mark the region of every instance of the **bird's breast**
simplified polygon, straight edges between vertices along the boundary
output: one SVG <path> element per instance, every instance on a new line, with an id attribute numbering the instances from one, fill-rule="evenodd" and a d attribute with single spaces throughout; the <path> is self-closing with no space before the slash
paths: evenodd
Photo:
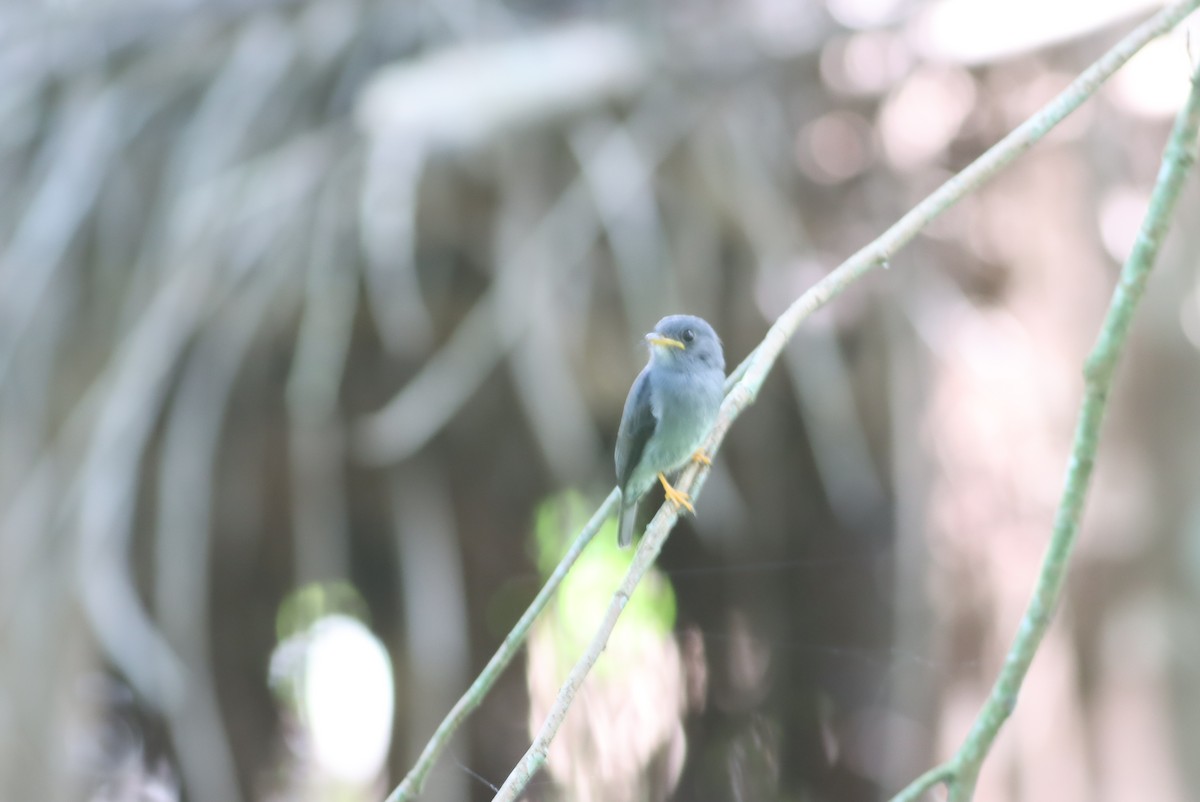
<path id="1" fill-rule="evenodd" d="M 678 373 L 665 371 L 655 375 L 651 398 L 657 423 L 654 435 L 650 444 L 657 454 L 650 455 L 653 463 L 673 468 L 690 457 L 699 446 L 715 419 L 723 396 L 723 376 L 717 371 Z"/>

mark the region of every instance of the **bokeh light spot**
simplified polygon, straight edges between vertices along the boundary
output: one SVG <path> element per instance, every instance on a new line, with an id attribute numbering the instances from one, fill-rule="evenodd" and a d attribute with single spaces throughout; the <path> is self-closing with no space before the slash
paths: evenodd
<path id="1" fill-rule="evenodd" d="M 797 145 L 797 159 L 800 167 L 810 178 L 821 183 L 839 183 L 857 175 L 865 169 L 869 162 L 870 151 L 868 142 L 869 124 L 859 115 L 850 112 L 836 111 L 820 117 L 801 130 Z"/>
<path id="2" fill-rule="evenodd" d="M 913 68 L 913 55 L 904 38 L 888 32 L 874 31 L 860 33 L 832 40 L 822 51 L 820 62 L 822 78 L 831 89 L 848 95 L 876 95 L 888 91 Z"/>
<path id="3" fill-rule="evenodd" d="M 277 618 L 278 643 L 270 658 L 269 683 L 282 704 L 294 713 L 302 727 L 295 752 L 307 761 L 316 778 L 329 781 L 353 796 L 352 790 L 370 788 L 381 772 L 391 740 L 394 704 L 394 685 L 391 661 L 382 643 L 360 618 L 366 618 L 366 605 L 356 588 L 345 582 L 309 584 L 291 593 L 281 604 Z"/>
<path id="4" fill-rule="evenodd" d="M 826 4 L 830 14 L 840 23 L 846 27 L 862 29 L 875 28 L 895 22 L 907 3 L 903 0 L 828 0 Z"/>
<path id="5" fill-rule="evenodd" d="M 880 130 L 884 151 L 890 161 L 899 169 L 913 169 L 934 160 L 951 142 L 974 107 L 977 93 L 974 80 L 966 71 L 952 68 L 924 68 L 913 73 L 885 103 L 880 119 Z"/>
<path id="6" fill-rule="evenodd" d="M 1170 118 L 1183 104 L 1189 88 L 1190 67 L 1187 42 L 1179 31 L 1171 36 L 1152 42 L 1134 56 L 1122 70 L 1116 74 L 1107 89 L 1109 96 L 1118 107 L 1129 114 L 1147 118 Z"/>
<path id="7" fill-rule="evenodd" d="M 391 663 L 381 641 L 358 620 L 343 615 L 334 615 L 320 620 L 313 628 L 306 656 L 303 701 L 304 718 L 312 741 L 314 758 L 323 769 L 338 779 L 357 785 L 370 784 L 381 770 L 390 744 L 394 699 Z"/>
<path id="8" fill-rule="evenodd" d="M 1105 193 L 1100 203 L 1098 213 L 1098 221 L 1100 237 L 1106 251 L 1116 262 L 1124 262 L 1131 251 L 1149 203 L 1149 198 L 1147 192 L 1131 187 L 1126 186 L 1110 189 Z"/>

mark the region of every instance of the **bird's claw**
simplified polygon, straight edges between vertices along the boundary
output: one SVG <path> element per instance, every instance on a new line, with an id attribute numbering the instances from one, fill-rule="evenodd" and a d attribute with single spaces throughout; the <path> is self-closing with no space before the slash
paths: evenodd
<path id="1" fill-rule="evenodd" d="M 691 460 L 694 462 L 704 466 L 712 466 L 712 459 L 703 449 L 699 449 L 692 455 Z"/>
<path id="2" fill-rule="evenodd" d="M 694 515 L 695 511 L 688 494 L 682 491 L 677 490 L 669 483 L 664 474 L 660 473 L 658 477 L 664 489 L 666 499 L 672 503 L 677 509 L 681 508 L 685 508 Z"/>

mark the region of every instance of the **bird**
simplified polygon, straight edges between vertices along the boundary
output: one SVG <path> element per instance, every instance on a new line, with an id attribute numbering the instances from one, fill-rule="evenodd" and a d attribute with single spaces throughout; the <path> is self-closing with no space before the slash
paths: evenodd
<path id="1" fill-rule="evenodd" d="M 616 478 L 621 494 L 618 522 L 618 546 L 626 549 L 632 544 L 638 503 L 658 478 L 670 503 L 695 513 L 689 495 L 674 488 L 666 478 L 692 460 L 711 465 L 711 460 L 700 448 L 715 419 L 723 399 L 724 359 L 721 342 L 710 323 L 693 315 L 672 315 L 662 318 L 645 338 L 649 348 L 649 360 L 633 383 L 625 403 L 615 449 Z"/>

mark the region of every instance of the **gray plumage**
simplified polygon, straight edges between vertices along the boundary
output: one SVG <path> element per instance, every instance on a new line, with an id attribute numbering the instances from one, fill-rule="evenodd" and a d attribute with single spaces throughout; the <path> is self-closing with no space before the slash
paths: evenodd
<path id="1" fill-rule="evenodd" d="M 662 319 L 646 338 L 650 345 L 650 360 L 635 381 L 627 398 L 617 437 L 615 460 L 618 486 L 622 494 L 619 516 L 618 543 L 623 549 L 631 544 L 638 503 L 654 483 L 659 473 L 671 474 L 690 460 L 714 422 L 723 398 L 724 361 L 720 340 L 710 325 L 698 317 L 687 315 L 672 315 Z"/>

